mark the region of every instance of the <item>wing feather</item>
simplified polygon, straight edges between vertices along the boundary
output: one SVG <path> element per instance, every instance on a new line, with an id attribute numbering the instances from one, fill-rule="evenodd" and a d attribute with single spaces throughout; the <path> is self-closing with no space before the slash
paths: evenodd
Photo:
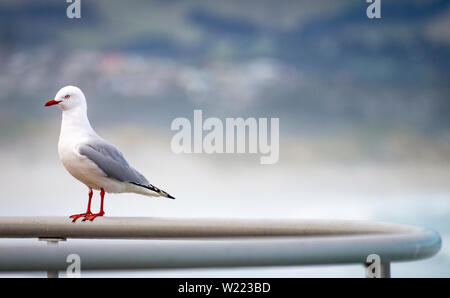
<path id="1" fill-rule="evenodd" d="M 113 145 L 105 141 L 95 141 L 80 146 L 78 150 L 80 154 L 86 157 L 97 165 L 108 177 L 113 178 L 122 182 L 130 182 L 144 185 L 148 185 L 149 183 L 145 177 L 132 167 L 127 162 L 120 151 Z"/>

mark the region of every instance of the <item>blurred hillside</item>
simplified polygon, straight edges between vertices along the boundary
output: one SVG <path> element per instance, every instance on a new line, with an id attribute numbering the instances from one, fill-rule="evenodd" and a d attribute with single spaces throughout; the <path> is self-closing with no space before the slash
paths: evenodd
<path id="1" fill-rule="evenodd" d="M 382 20 L 370 20 L 365 16 L 366 1 L 255 1 L 82 1 L 82 20 L 70 20 L 65 17 L 66 1 L 20 1 L 0 2 L 0 131 L 3 141 L 25 133 L 33 134 L 36 121 L 55 121 L 41 105 L 62 86 L 72 84 L 82 87 L 88 97 L 91 116 L 95 125 L 114 125 L 116 120 L 160 128 L 168 133 L 171 120 L 178 116 L 191 117 L 193 108 L 203 108 L 205 117 L 281 117 L 281 134 L 296 137 L 330 137 L 344 134 L 367 149 L 396 138 L 413 140 L 419 151 L 429 151 L 428 145 L 437 145 L 431 151 L 446 158 L 449 154 L 450 118 L 449 85 L 450 53 L 450 3 L 446 1 L 382 1 Z"/>

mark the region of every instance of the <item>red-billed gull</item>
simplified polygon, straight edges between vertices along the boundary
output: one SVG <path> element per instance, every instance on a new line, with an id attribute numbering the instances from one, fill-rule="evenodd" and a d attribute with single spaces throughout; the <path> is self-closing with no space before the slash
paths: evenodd
<path id="1" fill-rule="evenodd" d="M 112 193 L 119 193 L 130 192 L 155 197 L 163 197 L 174 199 L 171 195 L 149 183 L 145 177 L 128 164 L 120 151 L 114 146 L 99 136 L 91 126 L 87 114 L 87 106 L 85 96 L 79 88 L 72 86 L 66 86 L 59 90 L 54 99 L 47 102 L 44 106 L 58 105 L 62 111 L 62 121 L 58 147 L 59 156 L 64 166 L 70 174 L 83 183 L 89 188 L 89 198 L 87 212 L 70 216 L 74 222 L 82 216 L 86 220 L 91 220 L 104 215 L 103 205 L 105 192 Z M 99 213 L 92 213 L 90 209 L 93 190 L 100 190 L 101 204 Z"/>

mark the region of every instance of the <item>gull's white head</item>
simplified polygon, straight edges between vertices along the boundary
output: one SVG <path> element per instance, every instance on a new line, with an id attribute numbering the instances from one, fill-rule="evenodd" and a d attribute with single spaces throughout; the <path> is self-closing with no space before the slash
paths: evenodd
<path id="1" fill-rule="evenodd" d="M 73 109 L 79 107 L 86 108 L 86 100 L 84 95 L 82 91 L 78 87 L 72 86 L 65 86 L 58 91 L 54 99 L 49 101 L 45 104 L 46 108 L 48 106 L 57 105 L 64 111 Z"/>

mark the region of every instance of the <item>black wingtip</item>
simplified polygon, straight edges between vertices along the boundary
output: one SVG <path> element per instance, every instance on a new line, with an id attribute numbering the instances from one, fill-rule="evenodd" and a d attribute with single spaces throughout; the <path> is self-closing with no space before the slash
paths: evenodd
<path id="1" fill-rule="evenodd" d="M 150 184 L 148 185 L 144 185 L 139 183 L 133 182 L 129 182 L 129 183 L 142 187 L 146 188 L 155 192 L 161 194 L 165 197 L 169 198 L 170 199 L 174 199 L 176 198 L 170 195 L 166 192 Z"/>

